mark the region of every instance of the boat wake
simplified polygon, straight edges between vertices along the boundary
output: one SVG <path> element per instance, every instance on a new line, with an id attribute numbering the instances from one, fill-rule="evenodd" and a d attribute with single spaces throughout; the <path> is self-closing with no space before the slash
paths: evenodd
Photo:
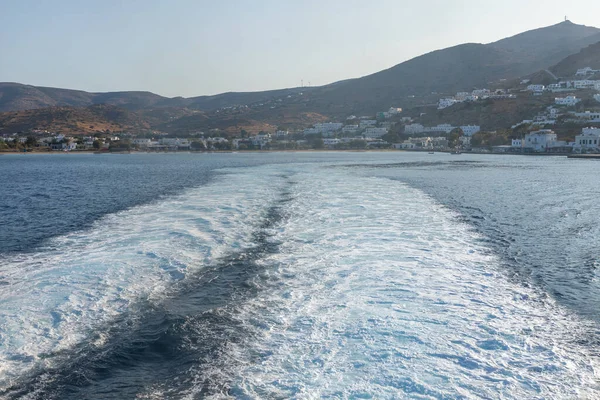
<path id="1" fill-rule="evenodd" d="M 460 216 L 437 203 L 423 192 L 397 181 L 374 177 L 350 167 L 331 169 L 307 164 L 224 170 L 220 180 L 173 198 L 107 217 L 90 230 L 55 239 L 39 253 L 17 256 L 0 264 L 0 272 L 10 284 L 0 287 L 2 303 L 0 393 L 7 398 L 345 398 L 591 398 L 598 394 L 595 351 L 586 345 L 595 332 L 595 325 L 567 311 L 542 292 L 506 278 L 496 255 Z"/>

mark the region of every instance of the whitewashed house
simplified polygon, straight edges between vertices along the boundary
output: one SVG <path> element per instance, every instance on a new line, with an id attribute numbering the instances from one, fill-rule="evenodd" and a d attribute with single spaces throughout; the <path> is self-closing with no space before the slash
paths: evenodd
<path id="1" fill-rule="evenodd" d="M 534 84 L 527 86 L 527 90 L 533 92 L 543 92 L 545 89 L 545 85 L 539 85 Z"/>
<path id="2" fill-rule="evenodd" d="M 463 147 L 467 148 L 471 146 L 471 140 L 472 140 L 471 136 L 461 136 L 459 139 L 460 142 Z"/>
<path id="3" fill-rule="evenodd" d="M 440 124 L 434 127 L 424 128 L 428 132 L 436 132 L 449 133 L 456 128 L 449 124 Z"/>
<path id="4" fill-rule="evenodd" d="M 573 116 L 574 114 L 576 118 L 592 122 L 600 122 L 600 112 L 584 111 L 586 112 L 580 113 L 572 113 Z"/>
<path id="5" fill-rule="evenodd" d="M 594 89 L 597 81 L 591 80 L 578 80 L 573 82 L 573 86 L 577 89 Z"/>
<path id="6" fill-rule="evenodd" d="M 513 148 L 519 148 L 519 149 L 523 147 L 523 140 L 521 139 L 512 139 L 511 146 Z"/>
<path id="7" fill-rule="evenodd" d="M 159 139 L 159 145 L 174 148 L 190 148 L 191 144 L 188 139 L 170 138 L 163 138 Z"/>
<path id="8" fill-rule="evenodd" d="M 579 69 L 577 70 L 576 75 L 579 76 L 586 76 L 591 74 L 595 72 L 591 67 L 584 67 L 586 68 Z"/>
<path id="9" fill-rule="evenodd" d="M 324 146 L 329 147 L 327 148 L 332 148 L 341 143 L 342 143 L 340 139 L 332 138 L 324 138 L 323 141 Z"/>
<path id="10" fill-rule="evenodd" d="M 326 123 L 319 123 L 314 125 L 314 128 L 318 130 L 319 132 L 323 134 L 327 133 L 334 132 L 341 130 L 343 126 L 343 123 L 340 123 L 328 122 Z"/>
<path id="11" fill-rule="evenodd" d="M 574 150 L 577 152 L 600 152 L 600 128 L 583 128 L 581 135 L 576 136 L 575 141 Z"/>
<path id="12" fill-rule="evenodd" d="M 472 96 L 472 94 L 468 92 L 458 92 L 455 97 L 456 100 L 460 102 L 466 101 L 468 97 Z"/>
<path id="13" fill-rule="evenodd" d="M 359 125 L 347 125 L 342 128 L 342 133 L 347 134 L 353 134 L 357 133 L 360 129 Z"/>
<path id="14" fill-rule="evenodd" d="M 574 106 L 580 102 L 582 100 L 573 95 L 562 98 L 555 98 L 555 103 L 556 105 L 567 106 Z"/>
<path id="15" fill-rule="evenodd" d="M 370 127 L 365 130 L 365 131 L 363 135 L 367 138 L 380 138 L 388 133 L 390 131 L 386 128 Z"/>
<path id="16" fill-rule="evenodd" d="M 375 120 L 371 120 L 367 119 L 365 120 L 361 120 L 360 123 L 360 127 L 362 128 L 373 127 L 377 125 L 377 121 Z"/>
<path id="17" fill-rule="evenodd" d="M 442 98 L 444 99 L 440 99 L 438 105 L 438 109 L 441 110 L 452 106 L 453 105 L 458 103 L 458 101 L 453 98 Z"/>
<path id="18" fill-rule="evenodd" d="M 152 142 L 152 140 L 151 139 L 141 138 L 136 138 L 132 140 L 132 142 L 133 144 L 141 148 L 147 148 L 151 146 Z"/>
<path id="19" fill-rule="evenodd" d="M 548 148 L 553 146 L 556 141 L 557 143 L 557 136 L 555 132 L 551 130 L 541 130 L 539 131 L 532 132 L 526 135 L 523 144 L 523 148 L 528 149 L 534 152 L 546 152 Z"/>
<path id="20" fill-rule="evenodd" d="M 479 126 L 471 125 L 468 125 L 464 126 L 460 126 L 460 128 L 463 132 L 465 136 L 472 136 L 475 134 L 480 132 L 481 131 L 481 127 Z"/>
<path id="21" fill-rule="evenodd" d="M 405 133 L 408 134 L 417 134 L 424 133 L 425 131 L 425 127 L 421 124 L 410 124 L 405 126 Z"/>

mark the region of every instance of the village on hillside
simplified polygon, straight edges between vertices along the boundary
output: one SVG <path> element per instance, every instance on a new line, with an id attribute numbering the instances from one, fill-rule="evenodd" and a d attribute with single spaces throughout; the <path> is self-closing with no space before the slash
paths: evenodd
<path id="1" fill-rule="evenodd" d="M 478 89 L 440 98 L 436 106 L 439 116 L 459 106 L 511 101 L 525 97 L 541 98 L 545 101 L 543 110 L 516 124 L 509 129 L 484 129 L 475 121 L 465 121 L 461 124 L 441 123 L 429 126 L 425 123 L 430 115 L 426 112 L 417 113 L 396 107 L 367 116 L 349 116 L 343 121 L 320 122 L 304 129 L 289 130 L 282 126 L 274 130 L 251 133 L 241 130 L 237 135 L 211 128 L 209 132 L 195 131 L 183 136 L 154 131 L 140 133 L 122 132 L 108 132 L 76 135 L 37 129 L 27 132 L 4 133 L 0 137 L 0 151 L 60 151 L 67 152 L 88 151 L 103 152 L 118 151 L 166 152 L 177 151 L 308 150 L 313 149 L 340 150 L 389 149 L 412 151 L 451 151 L 456 152 L 537 154 L 600 153 L 600 80 L 593 79 L 600 71 L 587 67 L 573 72 L 573 79 L 562 80 L 546 85 L 533 83 L 528 79 L 523 79 L 512 88 Z"/>

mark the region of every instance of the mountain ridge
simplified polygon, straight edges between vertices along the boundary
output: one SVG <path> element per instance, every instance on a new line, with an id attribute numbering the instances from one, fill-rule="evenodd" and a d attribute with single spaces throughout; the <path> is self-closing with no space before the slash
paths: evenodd
<path id="1" fill-rule="evenodd" d="M 201 125 L 206 126 L 206 115 L 193 114 L 197 112 L 210 113 L 212 118 L 224 119 L 217 111 L 249 105 L 254 111 L 235 111 L 236 115 L 257 123 L 263 118 L 279 121 L 295 120 L 309 122 L 313 115 L 316 120 L 344 117 L 350 114 L 370 113 L 396 106 L 407 108 L 429 104 L 445 94 L 486 87 L 492 82 L 526 76 L 558 64 L 590 47 L 600 41 L 600 29 L 567 22 L 532 30 L 487 44 L 467 43 L 429 52 L 379 72 L 318 87 L 291 88 L 257 92 L 231 92 L 208 96 L 169 98 L 145 91 L 131 91 L 96 93 L 67 89 L 34 86 L 15 83 L 0 83 L 0 112 L 19 111 L 57 107 L 89 107 L 99 104 L 118 107 L 152 119 L 154 125 L 176 129 L 173 118 L 183 118 L 188 128 L 197 119 Z M 293 118 L 294 112 L 300 118 Z"/>

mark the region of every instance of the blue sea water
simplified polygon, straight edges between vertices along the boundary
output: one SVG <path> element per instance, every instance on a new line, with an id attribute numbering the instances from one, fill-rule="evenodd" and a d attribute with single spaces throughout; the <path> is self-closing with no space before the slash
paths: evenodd
<path id="1" fill-rule="evenodd" d="M 56 399 L 270 398 L 563 399 L 600 398 L 598 378 L 600 223 L 598 163 L 560 158 L 394 153 L 274 153 L 264 154 L 82 155 L 0 156 L 0 397 Z"/>

